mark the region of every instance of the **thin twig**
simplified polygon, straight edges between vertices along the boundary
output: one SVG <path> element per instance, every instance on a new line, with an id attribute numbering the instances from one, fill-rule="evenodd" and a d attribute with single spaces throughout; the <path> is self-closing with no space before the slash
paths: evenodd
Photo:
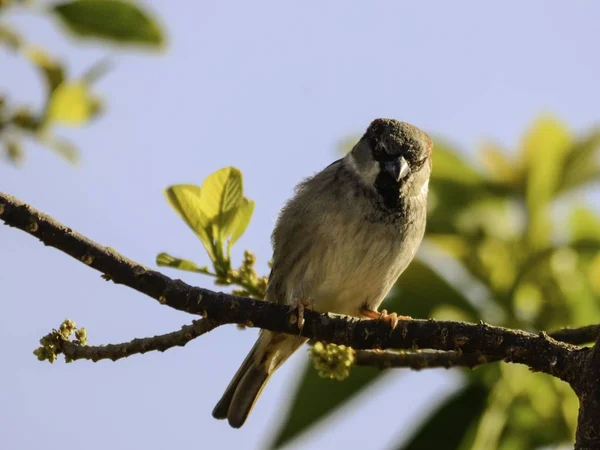
<path id="1" fill-rule="evenodd" d="M 442 351 L 402 352 L 368 350 L 359 350 L 355 352 L 355 365 L 379 367 L 380 369 L 397 368 L 410 368 L 415 370 L 419 370 L 429 368 L 438 368 L 465 367 L 472 368 L 485 363 L 498 361 L 496 360 L 491 360 L 484 355 L 478 352 L 472 353 L 463 353 L 455 351 L 450 351 L 446 352 Z"/>
<path id="2" fill-rule="evenodd" d="M 578 328 L 565 328 L 549 333 L 549 336 L 558 341 L 559 341 L 575 345 L 584 345 L 595 341 L 600 331 L 600 325 L 590 325 Z"/>
<path id="3" fill-rule="evenodd" d="M 169 349 L 177 346 L 182 347 L 192 340 L 210 331 L 219 326 L 219 323 L 208 319 L 194 320 L 192 324 L 183 326 L 180 330 L 161 335 L 145 338 L 137 338 L 125 343 L 103 345 L 99 346 L 83 346 L 69 341 L 63 340 L 59 341 L 59 353 L 63 353 L 68 360 L 74 360 L 87 359 L 95 362 L 100 360 L 107 359 L 114 361 L 131 356 L 135 354 L 143 354 L 150 351 L 158 351 L 163 352 Z"/>

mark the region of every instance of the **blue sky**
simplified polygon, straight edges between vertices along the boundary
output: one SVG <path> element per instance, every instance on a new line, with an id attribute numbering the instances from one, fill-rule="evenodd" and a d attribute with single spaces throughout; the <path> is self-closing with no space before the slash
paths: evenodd
<path id="1" fill-rule="evenodd" d="M 0 164 L 0 189 L 28 202 L 89 237 L 149 266 L 161 250 L 207 264 L 202 246 L 165 202 L 161 190 L 173 183 L 201 183 L 208 174 L 223 166 L 235 165 L 243 171 L 246 195 L 257 202 L 252 222 L 234 252 L 238 259 L 245 247 L 257 252 L 262 273 L 270 256 L 269 236 L 280 208 L 298 181 L 328 165 L 335 157 L 335 144 L 347 135 L 361 133 L 374 117 L 391 117 L 411 122 L 427 131 L 443 136 L 469 152 L 488 137 L 513 148 L 525 127 L 539 112 L 553 112 L 578 132 L 600 122 L 600 62 L 598 58 L 600 4 L 591 0 L 566 4 L 560 1 L 452 2 L 228 2 L 159 2 L 143 2 L 159 16 L 168 33 L 169 47 L 161 54 L 109 51 L 95 44 L 75 45 L 45 16 L 20 13 L 1 18 L 66 61 L 75 76 L 103 56 L 113 54 L 116 68 L 96 86 L 108 104 L 106 114 L 86 128 L 63 131 L 82 149 L 82 163 L 75 168 L 43 149 L 30 145 L 23 169 Z M 164 307 L 133 291 L 102 281 L 98 273 L 20 232 L 0 226 L 0 341 L 4 344 L 0 386 L 0 438 L 3 448 L 31 449 L 73 446 L 89 449 L 159 449 L 185 447 L 261 448 L 281 421 L 305 351 L 300 351 L 275 376 L 243 429 L 234 431 L 209 413 L 254 340 L 257 331 L 223 327 L 179 350 L 133 357 L 120 362 L 40 364 L 31 353 L 40 337 L 68 317 L 87 327 L 91 344 L 115 342 L 172 331 L 192 318 Z M 442 370 L 417 373 L 396 371 L 316 431 L 288 446 L 295 449 L 337 444 L 351 448 L 386 448 L 398 440 L 433 403 L 440 400 L 458 385 L 459 373 Z M 42 85 L 35 72 L 24 62 L 0 49 L 0 91 L 10 91 L 13 100 L 37 106 L 42 103 Z M 168 274 L 207 287 L 211 280 L 169 270 Z"/>

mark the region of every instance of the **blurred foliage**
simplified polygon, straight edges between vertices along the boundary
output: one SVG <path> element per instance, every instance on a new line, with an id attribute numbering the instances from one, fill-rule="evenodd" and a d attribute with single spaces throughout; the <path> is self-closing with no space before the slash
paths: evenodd
<path id="1" fill-rule="evenodd" d="M 425 450 L 446 448 L 453 449 L 469 450 L 470 447 L 461 448 L 461 443 L 464 439 L 465 428 L 470 427 L 475 423 L 484 411 L 487 398 L 489 394 L 488 386 L 480 382 L 475 381 L 466 385 L 459 391 L 446 400 L 420 427 L 409 442 L 400 448 L 415 450 Z"/>
<path id="2" fill-rule="evenodd" d="M 23 35 L 9 25 L 10 14 L 14 11 L 29 11 L 33 14 L 43 14 L 65 26 L 71 36 L 78 40 L 82 38 L 98 40 L 115 48 L 119 46 L 160 49 L 164 46 L 164 37 L 161 28 L 155 19 L 136 2 L 121 0 L 78 0 L 56 3 L 43 3 L 32 0 L 0 0 L 0 46 L 22 57 L 29 62 L 42 78 L 45 89 L 45 103 L 40 111 L 34 111 L 27 106 L 14 104 L 7 93 L 0 93 L 0 154 L 11 163 L 18 165 L 24 160 L 23 141 L 28 138 L 33 140 L 71 162 L 77 162 L 80 153 L 75 145 L 63 138 L 54 136 L 56 125 L 79 127 L 87 125 L 103 111 L 102 102 L 93 89 L 93 83 L 107 72 L 108 66 L 107 61 L 101 60 L 90 68 L 80 77 L 70 77 L 65 63 L 54 57 L 50 52 L 27 41 Z"/>
<path id="3" fill-rule="evenodd" d="M 428 222 L 425 243 L 418 257 L 402 275 L 384 305 L 387 309 L 415 317 L 474 321 L 483 320 L 507 327 L 533 331 L 580 326 L 600 322 L 600 217 L 573 194 L 590 188 L 600 177 L 600 128 L 576 138 L 562 123 L 549 116 L 541 116 L 524 133 L 519 150 L 510 154 L 495 144 L 487 143 L 480 148 L 481 164 L 438 139 L 434 139 L 433 173 L 430 184 Z M 492 364 L 464 372 L 464 384 L 458 392 L 443 401 L 410 436 L 404 436 L 397 449 L 532 449 L 573 442 L 578 402 L 568 385 L 545 375 L 530 373 L 524 365 Z M 203 243 L 213 265 L 213 270 L 164 253 L 157 256 L 157 264 L 210 275 L 221 285 L 240 285 L 242 294 L 262 298 L 268 280 L 255 274 L 254 256 L 247 251 L 241 269 L 232 269 L 229 250 L 250 222 L 254 203 L 243 197 L 241 172 L 227 167 L 209 176 L 201 187 L 187 185 L 173 186 L 165 190 L 168 201 Z M 338 357 L 343 350 L 323 347 L 317 356 L 317 366 L 327 377 L 321 377 L 307 361 L 286 416 L 268 447 L 279 448 L 317 424 L 388 372 L 354 366 L 348 375 L 346 362 Z M 342 151 L 348 151 L 355 139 L 341 142 Z"/>
<path id="4" fill-rule="evenodd" d="M 74 33 L 79 36 L 103 39 L 112 42 L 127 44 L 133 44 L 153 46 L 160 46 L 164 43 L 162 33 L 157 23 L 144 12 L 134 3 L 117 0 L 79 0 L 56 4 L 51 9 L 64 24 Z"/>

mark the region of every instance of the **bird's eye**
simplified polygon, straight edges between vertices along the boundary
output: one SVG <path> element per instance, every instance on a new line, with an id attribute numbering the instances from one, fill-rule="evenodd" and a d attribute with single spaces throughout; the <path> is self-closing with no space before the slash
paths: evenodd
<path id="1" fill-rule="evenodd" d="M 412 170 L 415 171 L 419 170 L 425 163 L 427 161 L 427 157 L 420 159 L 412 164 Z"/>

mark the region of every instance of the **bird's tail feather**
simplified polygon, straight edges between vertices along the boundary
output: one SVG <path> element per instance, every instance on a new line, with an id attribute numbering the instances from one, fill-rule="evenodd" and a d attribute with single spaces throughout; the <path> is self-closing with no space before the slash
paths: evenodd
<path id="1" fill-rule="evenodd" d="M 255 356 L 259 342 L 258 340 L 246 357 L 236 373 L 230 382 L 221 398 L 213 410 L 212 414 L 215 419 L 226 419 L 227 417 L 230 406 L 235 393 L 244 375 L 249 372 L 254 363 Z"/>
<path id="2" fill-rule="evenodd" d="M 220 400 L 213 410 L 212 415 L 217 419 L 223 419 L 227 418 L 230 425 L 235 428 L 241 427 L 244 423 L 273 372 L 298 348 L 304 343 L 306 339 L 290 336 L 263 330 L 255 344 L 232 379 Z"/>
<path id="3" fill-rule="evenodd" d="M 263 367 L 252 364 L 241 379 L 233 397 L 231 403 L 228 413 L 228 421 L 231 426 L 235 428 L 240 428 L 244 423 L 270 377 L 270 374 L 266 373 Z"/>

